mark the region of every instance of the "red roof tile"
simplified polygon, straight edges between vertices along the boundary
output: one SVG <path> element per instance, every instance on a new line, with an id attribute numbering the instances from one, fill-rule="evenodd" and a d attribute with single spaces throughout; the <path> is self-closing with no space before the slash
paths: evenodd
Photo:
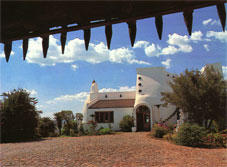
<path id="1" fill-rule="evenodd" d="M 89 109 L 107 108 L 125 108 L 134 107 L 135 99 L 119 99 L 115 100 L 100 100 L 98 101 L 94 104 L 89 107 Z"/>

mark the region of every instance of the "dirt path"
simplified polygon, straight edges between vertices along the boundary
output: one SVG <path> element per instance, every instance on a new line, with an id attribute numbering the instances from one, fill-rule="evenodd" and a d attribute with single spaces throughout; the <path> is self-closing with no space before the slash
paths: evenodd
<path id="1" fill-rule="evenodd" d="M 93 166 L 102 167 L 117 166 L 115 167 L 123 166 L 132 167 L 151 166 L 160 166 L 171 167 L 175 166 L 184 167 L 216 167 L 218 166 L 223 167 L 227 166 L 227 149 L 209 149 L 191 148 L 172 144 L 165 141 L 156 140 L 149 137 L 147 132 L 138 132 L 134 133 L 122 133 L 113 135 L 97 136 L 72 137 L 56 138 L 47 138 L 46 140 L 33 142 L 0 144 L 1 152 L 0 162 L 2 166 L 13 166 L 20 167 L 18 166 L 35 167 L 50 167 L 55 166 L 59 167 L 66 166 L 72 167 L 77 166 Z"/>

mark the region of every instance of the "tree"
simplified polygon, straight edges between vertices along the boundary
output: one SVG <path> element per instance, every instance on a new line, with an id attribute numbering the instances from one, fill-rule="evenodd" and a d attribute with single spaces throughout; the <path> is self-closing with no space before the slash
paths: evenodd
<path id="1" fill-rule="evenodd" d="M 51 133 L 53 134 L 55 130 L 55 122 L 48 117 L 44 117 L 40 119 L 39 132 L 42 137 L 48 137 L 52 134 Z"/>
<path id="2" fill-rule="evenodd" d="M 169 83 L 170 87 L 172 88 L 172 92 L 162 92 L 163 98 L 162 98 L 166 103 L 170 103 L 182 109 L 183 112 L 188 114 L 188 118 L 190 122 L 196 123 L 209 129 L 213 121 L 218 121 L 221 125 L 221 122 L 226 122 L 226 110 L 225 112 L 226 104 L 226 85 L 223 76 L 217 71 L 215 71 L 213 67 L 206 67 L 204 74 L 197 70 L 190 71 L 186 70 L 185 73 L 173 79 L 173 81 Z M 226 126 L 223 123 L 222 126 Z"/>
<path id="3" fill-rule="evenodd" d="M 59 135 L 61 135 L 62 123 L 63 120 L 65 120 L 66 124 L 64 125 L 65 127 L 66 132 L 67 130 L 67 135 L 68 133 L 72 127 L 72 125 L 71 121 L 75 120 L 74 119 L 74 116 L 72 111 L 68 110 L 63 110 L 60 112 L 54 113 L 55 119 L 57 121 L 57 125 L 59 130 Z"/>
<path id="4" fill-rule="evenodd" d="M 76 120 L 78 121 L 82 121 L 83 119 L 83 114 L 81 113 L 76 113 Z"/>
<path id="5" fill-rule="evenodd" d="M 62 110 L 61 112 L 63 116 L 63 119 L 67 122 L 65 123 L 70 123 L 73 119 L 74 121 L 74 115 L 72 111 L 70 110 Z"/>
<path id="6" fill-rule="evenodd" d="M 63 114 L 60 112 L 56 112 L 58 113 L 54 113 L 54 119 L 56 120 L 58 129 L 59 129 L 59 135 L 61 135 L 62 124 L 63 118 Z"/>
<path id="7" fill-rule="evenodd" d="M 30 93 L 26 92 L 25 90 L 21 89 L 16 90 L 14 89 L 13 91 L 4 93 L 0 96 L 3 96 L 3 100 L 1 103 L 0 109 L 1 123 L 1 142 L 8 142 L 27 139 L 30 139 L 35 137 L 37 133 L 39 114 L 36 109 L 35 104 L 37 104 L 37 99 L 35 98 L 30 97 Z"/>

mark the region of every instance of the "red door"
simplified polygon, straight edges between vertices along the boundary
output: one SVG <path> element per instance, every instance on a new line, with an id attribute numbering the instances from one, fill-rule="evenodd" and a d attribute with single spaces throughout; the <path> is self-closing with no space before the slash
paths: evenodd
<path id="1" fill-rule="evenodd" d="M 150 131 L 150 111 L 148 107 L 146 106 L 141 106 L 137 108 L 136 113 L 136 117 L 137 131 Z"/>

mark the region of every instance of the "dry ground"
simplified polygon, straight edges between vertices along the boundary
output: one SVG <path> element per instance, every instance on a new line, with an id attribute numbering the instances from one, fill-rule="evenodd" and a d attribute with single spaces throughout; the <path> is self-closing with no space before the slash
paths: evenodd
<path id="1" fill-rule="evenodd" d="M 1 156 L 0 160 L 1 166 L 15 166 L 38 167 L 67 166 L 71 167 L 78 166 L 95 166 L 99 167 L 120 166 L 140 166 L 160 166 L 171 167 L 175 166 L 184 167 L 198 167 L 196 166 L 205 167 L 216 167 L 218 166 L 227 167 L 227 149 L 221 148 L 216 149 L 192 148 L 174 145 L 165 141 L 153 139 L 149 137 L 147 132 L 137 132 L 135 133 L 121 133 L 113 135 L 95 136 L 74 137 L 52 138 L 48 138 L 45 140 L 32 142 L 16 143 L 0 144 L 1 152 Z"/>

